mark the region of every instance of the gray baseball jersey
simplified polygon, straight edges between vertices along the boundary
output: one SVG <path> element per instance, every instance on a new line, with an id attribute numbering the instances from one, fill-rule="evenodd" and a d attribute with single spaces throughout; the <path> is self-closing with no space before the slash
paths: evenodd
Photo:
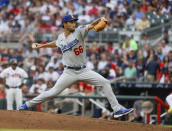
<path id="1" fill-rule="evenodd" d="M 88 26 L 81 26 L 77 28 L 76 28 L 74 32 L 72 33 L 67 37 L 66 38 L 64 33 L 63 33 L 59 35 L 57 40 L 56 41 L 56 46 L 60 47 L 63 54 L 63 56 L 62 60 L 64 65 L 75 67 L 79 67 L 86 64 L 86 56 L 85 41 L 84 42 L 86 35 L 87 37 L 88 31 Z"/>
<path id="2" fill-rule="evenodd" d="M 110 103 L 112 108 L 114 111 L 118 111 L 119 109 L 123 108 L 118 102 L 111 88 L 110 83 L 109 81 L 104 78 L 104 77 L 88 68 L 83 68 L 78 70 L 72 69 L 64 69 L 63 73 L 57 81 L 54 87 L 47 91 L 42 93 L 41 94 L 30 101 L 26 102 L 27 107 L 31 107 L 38 104 L 43 102 L 50 98 L 54 97 L 59 94 L 66 88 L 70 87 L 73 83 L 80 81 L 81 81 L 94 85 L 101 87 L 102 87 L 105 95 L 108 99 Z M 76 28 L 74 32 L 72 33 L 67 37 L 65 37 L 64 33 L 60 34 L 56 42 L 56 45 L 61 48 L 62 54 L 63 52 L 63 56 L 62 60 L 64 65 L 72 67 L 80 67 L 86 64 L 86 51 L 84 43 L 84 40 L 88 33 L 88 26 L 81 26 L 77 28 Z"/>

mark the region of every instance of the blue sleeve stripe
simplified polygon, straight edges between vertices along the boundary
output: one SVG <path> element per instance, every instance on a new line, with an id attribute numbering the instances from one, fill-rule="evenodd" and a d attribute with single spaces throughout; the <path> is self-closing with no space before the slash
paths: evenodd
<path id="1" fill-rule="evenodd" d="M 66 45 L 64 45 L 61 49 L 63 53 L 67 51 L 72 49 L 79 41 L 76 39 L 70 42 Z"/>

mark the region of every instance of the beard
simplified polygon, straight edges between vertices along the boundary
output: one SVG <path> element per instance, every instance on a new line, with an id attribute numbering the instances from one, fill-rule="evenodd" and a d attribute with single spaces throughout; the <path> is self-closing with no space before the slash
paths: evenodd
<path id="1" fill-rule="evenodd" d="M 18 65 L 12 65 L 12 69 L 15 70 L 17 66 Z"/>
<path id="2" fill-rule="evenodd" d="M 70 27 L 69 32 L 71 32 L 71 33 L 75 31 L 75 28 L 71 28 Z"/>

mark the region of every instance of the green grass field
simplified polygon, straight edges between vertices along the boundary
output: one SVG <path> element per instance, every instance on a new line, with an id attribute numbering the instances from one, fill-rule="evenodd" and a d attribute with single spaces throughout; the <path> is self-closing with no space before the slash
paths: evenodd
<path id="1" fill-rule="evenodd" d="M 0 131 L 73 131 L 71 130 L 37 130 L 23 129 L 0 129 Z"/>
<path id="2" fill-rule="evenodd" d="M 172 125 L 163 125 L 167 127 L 172 127 Z"/>

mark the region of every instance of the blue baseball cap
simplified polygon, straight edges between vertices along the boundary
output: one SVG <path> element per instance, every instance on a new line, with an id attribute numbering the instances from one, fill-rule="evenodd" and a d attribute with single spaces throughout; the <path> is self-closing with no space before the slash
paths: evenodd
<path id="1" fill-rule="evenodd" d="M 78 19 L 73 17 L 72 15 L 65 15 L 62 19 L 61 23 L 63 24 L 64 22 L 77 21 Z"/>

